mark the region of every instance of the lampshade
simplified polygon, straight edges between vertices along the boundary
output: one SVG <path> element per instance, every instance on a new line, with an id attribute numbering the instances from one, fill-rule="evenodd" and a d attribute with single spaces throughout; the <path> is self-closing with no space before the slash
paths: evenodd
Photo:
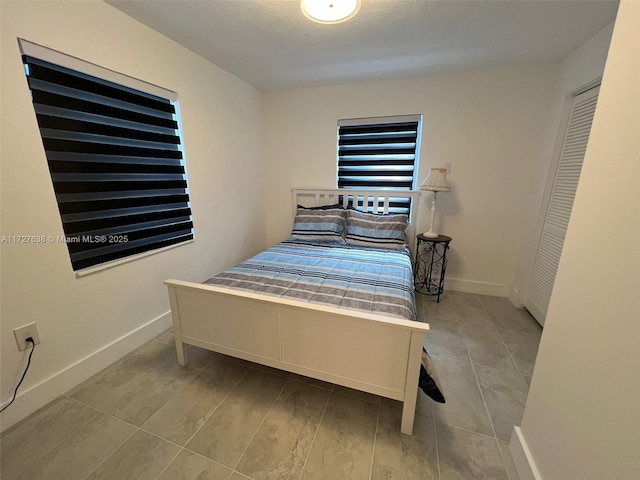
<path id="1" fill-rule="evenodd" d="M 426 179 L 420 184 L 419 189 L 424 190 L 437 192 L 441 191 L 446 192 L 450 191 L 451 189 L 447 182 L 446 175 L 446 168 L 431 168 Z"/>
<path id="2" fill-rule="evenodd" d="M 301 9 L 304 15 L 311 20 L 319 23 L 328 24 L 339 23 L 347 20 L 356 15 L 360 7 L 361 0 L 301 0 Z"/>

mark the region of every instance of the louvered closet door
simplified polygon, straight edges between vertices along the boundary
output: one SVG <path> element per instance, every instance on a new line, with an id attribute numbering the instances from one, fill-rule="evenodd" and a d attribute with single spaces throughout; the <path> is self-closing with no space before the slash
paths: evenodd
<path id="1" fill-rule="evenodd" d="M 540 324 L 544 324 L 554 283 L 578 183 L 598 97 L 599 87 L 595 87 L 574 97 L 550 199 L 536 256 L 532 278 L 525 305 Z"/>

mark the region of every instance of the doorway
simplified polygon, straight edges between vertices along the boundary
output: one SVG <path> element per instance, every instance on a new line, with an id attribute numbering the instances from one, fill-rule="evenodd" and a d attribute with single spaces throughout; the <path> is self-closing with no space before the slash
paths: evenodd
<path id="1" fill-rule="evenodd" d="M 532 276 L 525 303 L 527 309 L 540 324 L 544 325 L 567 229 L 586 150 L 599 92 L 599 84 L 572 97 L 569 115 L 565 125 L 565 132 L 559 155 L 536 255 Z"/>

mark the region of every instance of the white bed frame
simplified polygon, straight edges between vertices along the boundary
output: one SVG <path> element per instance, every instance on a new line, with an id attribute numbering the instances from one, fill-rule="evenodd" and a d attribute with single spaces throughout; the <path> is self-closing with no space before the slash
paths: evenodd
<path id="1" fill-rule="evenodd" d="M 429 330 L 428 324 L 373 314 L 202 284 L 167 279 L 179 365 L 188 363 L 186 346 L 191 345 L 397 400 L 403 401 L 401 432 L 411 436 L 413 429 L 421 356 L 425 333 Z M 373 200 L 374 207 L 367 210 L 388 213 L 389 196 L 412 197 L 411 226 L 417 216 L 419 192 L 399 192 L 363 190 L 293 190 L 294 213 L 296 205 L 317 206 L 338 203 L 338 196 L 343 194 Z M 384 205 L 378 209 L 378 202 Z M 416 237 L 411 232 L 409 238 Z"/>

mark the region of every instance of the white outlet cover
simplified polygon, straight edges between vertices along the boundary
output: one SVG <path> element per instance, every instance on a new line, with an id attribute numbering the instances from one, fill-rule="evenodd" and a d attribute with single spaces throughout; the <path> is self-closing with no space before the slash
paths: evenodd
<path id="1" fill-rule="evenodd" d="M 40 344 L 40 340 L 37 328 L 36 322 L 32 322 L 32 323 L 13 329 L 19 351 L 22 351 L 28 348 L 28 343 L 26 342 L 26 338 L 30 337 L 34 340 L 34 345 Z"/>

